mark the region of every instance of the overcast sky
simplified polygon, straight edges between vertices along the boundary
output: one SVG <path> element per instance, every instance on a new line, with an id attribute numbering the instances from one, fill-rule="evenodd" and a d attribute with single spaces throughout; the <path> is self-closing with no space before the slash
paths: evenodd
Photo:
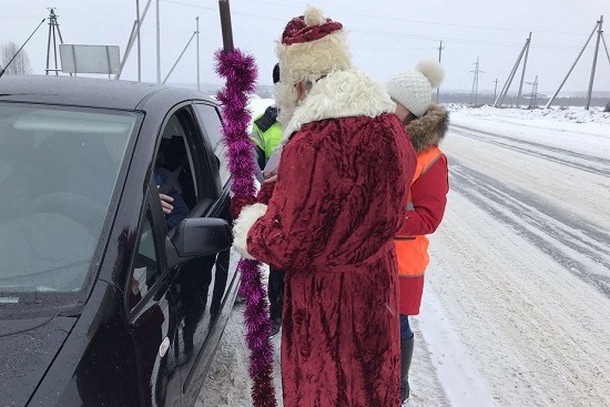
<path id="1" fill-rule="evenodd" d="M 542 92 L 553 92 L 559 85 L 602 14 L 610 19 L 610 0 L 453 0 L 449 1 L 375 0 L 312 0 L 306 1 L 258 0 L 231 0 L 235 45 L 255 55 L 260 69 L 260 83 L 271 84 L 271 69 L 275 61 L 275 42 L 289 18 L 303 13 L 307 3 L 322 9 L 326 15 L 343 23 L 348 32 L 355 63 L 381 81 L 386 81 L 402 70 L 413 67 L 421 58 L 438 58 L 438 40 L 444 40 L 443 62 L 446 72 L 445 89 L 470 90 L 475 60 L 480 57 L 481 72 L 479 83 L 480 90 L 493 90 L 495 78 L 500 80 L 500 87 L 506 79 L 530 31 L 534 33 L 525 81 L 532 81 L 537 74 Z M 123 53 L 135 16 L 135 0 L 30 0 L 19 2 L 1 0 L 0 5 L 0 42 L 14 41 L 20 45 L 48 12 L 46 8 L 51 5 L 56 7 L 63 39 L 67 43 L 111 44 L 120 46 Z M 166 75 L 195 29 L 195 16 L 201 16 L 201 76 L 203 82 L 220 83 L 213 70 L 213 51 L 221 47 L 221 36 L 217 0 L 160 0 L 162 77 Z M 155 81 L 155 0 L 153 1 L 142 27 L 143 80 Z M 595 41 L 595 36 L 564 88 L 565 92 L 587 91 Z M 34 73 L 44 73 L 48 27 L 45 23 L 25 48 L 31 60 Z M 169 82 L 196 83 L 194 40 Z M 602 44 L 594 90 L 610 90 L 610 65 Z M 134 48 L 123 75 L 124 79 L 136 79 L 136 54 Z M 610 32 L 610 21 L 605 24 L 606 31 Z M 140 0 L 142 9 L 148 0 Z M 610 33 L 605 41 L 610 47 Z"/>

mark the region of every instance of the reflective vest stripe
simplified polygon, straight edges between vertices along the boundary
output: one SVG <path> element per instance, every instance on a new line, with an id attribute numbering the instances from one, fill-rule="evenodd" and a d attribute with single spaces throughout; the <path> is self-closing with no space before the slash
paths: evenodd
<path id="1" fill-rule="evenodd" d="M 260 149 L 264 151 L 264 140 L 262 136 L 259 128 L 254 124 L 253 126 L 253 130 L 254 130 L 251 135 L 251 139 Z"/>
<path id="2" fill-rule="evenodd" d="M 273 124 L 264 132 L 254 122 L 264 115 L 262 114 L 254 118 L 251 140 L 264 152 L 267 161 L 280 144 L 283 136 L 283 131 L 278 121 Z"/>
<path id="3" fill-rule="evenodd" d="M 429 257 L 427 251 L 429 242 L 425 235 L 411 236 L 400 235 L 395 237 L 395 242 L 399 276 L 404 277 L 417 277 L 423 275 L 429 262 Z M 437 161 L 443 157 L 443 154 L 438 147 L 433 146 L 418 155 L 416 169 L 411 185 L 421 176 L 427 172 Z M 414 204 L 412 200 L 410 188 L 407 211 L 415 211 Z"/>

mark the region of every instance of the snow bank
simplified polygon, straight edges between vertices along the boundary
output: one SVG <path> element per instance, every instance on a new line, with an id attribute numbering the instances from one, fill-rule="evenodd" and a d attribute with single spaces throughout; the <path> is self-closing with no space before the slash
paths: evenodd
<path id="1" fill-rule="evenodd" d="M 568 107 L 566 108 L 552 107 L 548 109 L 498 109 L 487 105 L 477 108 L 472 108 L 462 104 L 448 104 L 447 106 L 450 111 L 460 112 L 461 114 L 488 119 L 492 118 L 526 120 L 546 120 L 562 122 L 579 123 L 597 123 L 610 124 L 610 113 L 604 113 L 602 107 L 593 107 L 588 111 L 581 107 Z"/>
<path id="2" fill-rule="evenodd" d="M 610 113 L 605 113 L 598 110 L 586 111 L 582 108 L 535 110 L 507 109 L 498 109 L 487 106 L 479 108 L 469 108 L 463 105 L 448 105 L 450 112 L 450 123 L 458 127 L 476 128 L 481 131 L 490 132 L 517 139 L 525 140 L 607 159 L 610 155 Z"/>

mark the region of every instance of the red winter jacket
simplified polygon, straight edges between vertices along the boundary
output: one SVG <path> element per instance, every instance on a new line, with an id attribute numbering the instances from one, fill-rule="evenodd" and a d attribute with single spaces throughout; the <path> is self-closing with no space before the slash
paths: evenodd
<path id="1" fill-rule="evenodd" d="M 448 122 L 448 114 L 443 108 L 435 104 L 431 104 L 424 116 L 409 123 L 407 130 L 418 156 L 418 169 L 416 173 L 416 178 L 411 185 L 409 193 L 410 197 L 409 201 L 412 206 L 408 212 L 405 222 L 395 238 L 399 275 L 400 301 L 399 305 L 400 313 L 404 315 L 418 315 L 423 293 L 424 275 L 429 259 L 427 251 L 428 241 L 425 235 L 433 233 L 439 225 L 443 217 L 447 201 L 448 185 L 448 168 L 446 158 L 438 148 L 430 149 L 437 146 L 446 133 Z"/>

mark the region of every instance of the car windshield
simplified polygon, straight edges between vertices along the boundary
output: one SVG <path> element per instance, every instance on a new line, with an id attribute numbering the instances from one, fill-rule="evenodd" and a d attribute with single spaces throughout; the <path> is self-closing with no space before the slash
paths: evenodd
<path id="1" fill-rule="evenodd" d="M 13 303 L 37 293 L 44 297 L 43 293 L 72 294 L 84 288 L 93 259 L 129 138 L 139 118 L 135 113 L 85 110 L 47 106 L 0 103 L 0 209 L 0 303 Z"/>

